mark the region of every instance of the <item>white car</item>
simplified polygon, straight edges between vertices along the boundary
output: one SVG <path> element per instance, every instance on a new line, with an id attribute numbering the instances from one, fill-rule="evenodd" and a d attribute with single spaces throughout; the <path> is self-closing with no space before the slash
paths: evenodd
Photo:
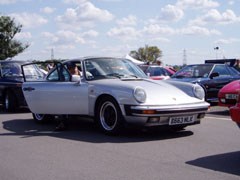
<path id="1" fill-rule="evenodd" d="M 52 71 L 43 79 L 25 78 L 22 88 L 28 105 L 33 114 L 34 119 L 40 122 L 48 120 L 56 115 L 79 115 L 92 117 L 102 130 L 109 134 L 115 134 L 122 128 L 125 123 L 130 123 L 139 124 L 143 126 L 169 126 L 179 130 L 189 125 L 199 124 L 209 107 L 209 104 L 204 101 L 205 92 L 200 85 L 182 82 L 160 81 L 157 82 L 148 78 L 140 68 L 127 59 L 99 57 L 97 58 L 85 58 L 66 61 L 62 64 L 58 63 Z M 77 75 L 71 75 L 67 68 L 69 63 L 77 65 L 79 71 L 81 71 L 81 76 Z M 29 65 L 23 65 L 23 71 Z"/>

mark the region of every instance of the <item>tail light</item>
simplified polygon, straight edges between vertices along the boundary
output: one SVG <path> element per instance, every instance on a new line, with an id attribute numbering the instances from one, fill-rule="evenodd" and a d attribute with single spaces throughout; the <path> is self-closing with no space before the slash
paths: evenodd
<path id="1" fill-rule="evenodd" d="M 240 104 L 240 89 L 238 89 L 238 95 L 236 100 L 238 104 L 239 102 Z M 240 86 L 240 81 L 239 83 L 239 88 Z"/>
<path id="2" fill-rule="evenodd" d="M 236 98 L 238 104 L 239 102 L 240 104 L 240 90 L 238 93 L 237 100 Z"/>

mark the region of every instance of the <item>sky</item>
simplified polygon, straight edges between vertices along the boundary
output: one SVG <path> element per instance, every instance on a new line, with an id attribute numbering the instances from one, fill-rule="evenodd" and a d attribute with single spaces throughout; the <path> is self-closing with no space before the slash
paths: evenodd
<path id="1" fill-rule="evenodd" d="M 166 65 L 182 65 L 184 61 L 188 64 L 204 63 L 206 59 L 240 58 L 240 0 L 0 0 L 0 15 L 9 16 L 15 19 L 15 23 L 23 25 L 21 32 L 14 37 L 24 43 L 28 43 L 31 45 L 25 51 L 14 58 L 21 60 L 44 60 L 51 59 L 52 55 L 57 59 L 70 59 L 89 56 L 125 57 L 130 51 L 135 50 L 146 45 L 151 46 L 157 46 L 162 52 L 161 61 Z"/>

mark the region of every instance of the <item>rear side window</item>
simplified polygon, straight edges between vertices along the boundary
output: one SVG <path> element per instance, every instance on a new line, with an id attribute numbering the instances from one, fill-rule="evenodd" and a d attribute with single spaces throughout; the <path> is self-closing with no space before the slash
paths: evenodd
<path id="1" fill-rule="evenodd" d="M 216 65 L 212 73 L 217 73 L 215 72 L 219 73 L 220 78 L 222 76 L 231 76 L 231 75 L 226 66 L 218 65 Z"/>
<path id="2" fill-rule="evenodd" d="M 235 68 L 230 66 L 231 67 L 228 67 L 229 70 L 233 76 L 240 76 L 240 72 L 236 69 Z"/>
<path id="3" fill-rule="evenodd" d="M 52 81 L 59 81 L 60 80 L 57 69 L 53 70 L 55 71 L 52 71 L 51 75 L 50 73 L 49 75 L 47 79 L 47 80 Z"/>
<path id="4" fill-rule="evenodd" d="M 63 67 L 58 67 L 54 70 L 48 75 L 47 80 L 52 81 L 70 81 L 71 77 L 68 71 L 62 66 Z"/>

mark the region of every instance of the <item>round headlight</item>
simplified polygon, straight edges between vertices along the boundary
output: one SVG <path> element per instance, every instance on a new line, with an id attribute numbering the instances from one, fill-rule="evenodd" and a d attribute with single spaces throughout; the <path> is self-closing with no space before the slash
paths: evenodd
<path id="1" fill-rule="evenodd" d="M 195 97 L 197 97 L 197 98 L 202 100 L 205 96 L 205 93 L 202 87 L 198 85 L 195 85 L 193 89 Z"/>
<path id="2" fill-rule="evenodd" d="M 134 91 L 134 96 L 137 101 L 141 103 L 144 103 L 146 99 L 146 94 L 145 90 L 139 87 L 136 87 Z"/>

